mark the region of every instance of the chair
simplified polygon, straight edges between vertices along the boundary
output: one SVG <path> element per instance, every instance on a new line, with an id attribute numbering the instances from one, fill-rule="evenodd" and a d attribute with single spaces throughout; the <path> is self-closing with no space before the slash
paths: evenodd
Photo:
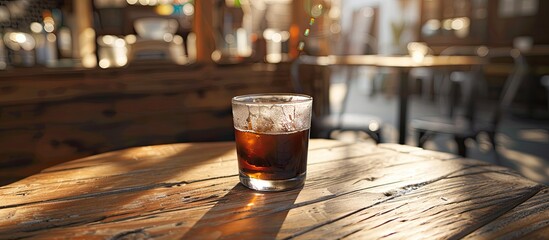
<path id="1" fill-rule="evenodd" d="M 528 71 L 528 66 L 519 51 L 515 49 L 491 49 L 487 51 L 485 57 L 488 64 L 492 64 L 504 58 L 511 58 L 514 67 L 512 71 L 507 77 L 499 97 L 497 106 L 494 110 L 491 117 L 488 121 L 476 118 L 475 114 L 460 116 L 447 116 L 429 117 L 411 120 L 411 126 L 417 133 L 417 142 L 419 147 L 423 147 L 424 143 L 431 137 L 436 134 L 449 134 L 453 136 L 458 148 L 458 154 L 466 158 L 467 154 L 465 143 L 466 139 L 475 139 L 479 133 L 486 132 L 496 154 L 496 161 L 499 160 L 497 155 L 495 134 L 497 130 L 503 113 L 510 105 L 521 83 L 526 76 Z M 470 99 L 467 107 L 473 109 L 478 104 L 475 100 L 476 92 L 474 87 L 470 89 Z"/>
<path id="2" fill-rule="evenodd" d="M 546 75 L 542 76 L 540 80 L 541 84 L 547 91 L 547 107 L 549 110 L 549 75 Z"/>
<path id="3" fill-rule="evenodd" d="M 355 113 L 347 113 L 345 108 L 347 104 L 349 92 L 349 88 L 351 81 L 358 78 L 360 74 L 359 70 L 360 66 L 351 66 L 340 65 L 329 67 L 333 70 L 341 70 L 343 76 L 342 78 L 343 94 L 338 112 L 329 111 L 328 113 L 313 114 L 311 133 L 311 137 L 326 138 L 331 138 L 333 131 L 344 131 L 363 132 L 369 135 L 376 143 L 380 143 L 382 139 L 381 134 L 381 130 L 382 122 L 380 118 L 368 115 Z M 372 54 L 377 52 L 377 40 L 371 34 L 376 18 L 374 9 L 370 7 L 363 7 L 356 10 L 352 15 L 352 21 L 350 25 L 353 32 L 343 33 L 342 39 L 333 43 L 334 50 L 334 54 L 339 55 L 349 55 Z M 293 62 L 291 72 L 293 84 L 296 91 L 304 94 L 303 81 L 299 79 L 299 67 L 302 63 L 302 58 L 300 57 Z M 320 87 L 328 90 L 328 95 L 330 95 L 329 91 L 334 89 L 330 88 L 331 82 Z M 315 100 L 318 98 L 314 94 Z M 314 103 L 319 104 L 319 100 Z M 326 104 L 325 102 L 321 102 L 320 104 Z"/>
<path id="4" fill-rule="evenodd" d="M 485 82 L 482 76 L 482 66 L 473 66 L 470 70 L 466 71 L 462 70 L 455 71 L 439 71 L 435 77 L 435 88 L 438 102 L 442 112 L 450 116 L 450 117 L 456 115 L 455 110 L 459 105 L 472 106 L 469 102 L 472 98 L 468 95 L 472 93 L 471 89 L 475 86 L 475 90 L 485 88 Z M 483 57 L 487 55 L 488 48 L 484 46 L 453 46 L 445 49 L 439 54 L 442 56 L 474 56 Z M 466 108 L 464 114 L 470 118 L 471 118 L 474 113 L 472 108 Z M 463 99 L 460 103 L 459 99 Z M 475 93 L 481 93 L 479 91 Z"/>
<path id="5" fill-rule="evenodd" d="M 327 114 L 313 114 L 311 133 L 311 137 L 316 138 L 324 138 L 329 139 L 334 131 L 348 131 L 363 132 L 369 135 L 376 143 L 380 143 L 382 141 L 381 132 L 382 120 L 377 117 L 363 114 L 349 113 L 345 113 L 345 107 L 348 99 L 349 79 L 345 77 L 344 82 L 346 88 L 342 102 L 341 110 L 336 113 L 330 112 Z M 291 75 L 293 85 L 296 92 L 305 93 L 302 82 L 299 78 L 299 67 L 301 64 L 301 58 L 297 58 L 292 64 Z M 330 86 L 322 86 L 326 88 Z"/>
<path id="6" fill-rule="evenodd" d="M 350 15 L 350 20 L 349 27 L 342 30 L 341 37 L 332 42 L 333 49 L 332 54 L 337 55 L 352 55 L 373 54 L 377 54 L 378 50 L 378 39 L 373 35 L 375 31 L 377 20 L 376 12 L 374 8 L 367 6 L 355 9 Z M 332 67 L 331 69 L 340 71 L 344 76 L 344 81 L 359 79 L 364 80 L 364 70 L 371 72 L 370 69 L 374 69 L 378 75 L 379 71 L 373 67 L 367 66 L 349 66 L 342 65 Z M 374 95 L 377 91 L 376 81 L 380 78 L 377 75 L 368 81 L 370 86 L 365 88 L 364 90 L 369 90 L 369 95 Z M 349 85 L 349 82 L 344 82 L 345 87 Z"/>
<path id="7" fill-rule="evenodd" d="M 436 72 L 431 68 L 414 68 L 409 71 L 409 78 L 415 82 L 415 80 L 419 80 L 421 83 L 421 95 L 426 99 L 434 99 L 435 94 L 431 90 L 433 86 L 434 78 Z M 410 42 L 407 46 L 408 52 L 411 57 L 420 61 L 426 56 L 433 55 L 433 51 L 427 44 L 420 42 Z"/>

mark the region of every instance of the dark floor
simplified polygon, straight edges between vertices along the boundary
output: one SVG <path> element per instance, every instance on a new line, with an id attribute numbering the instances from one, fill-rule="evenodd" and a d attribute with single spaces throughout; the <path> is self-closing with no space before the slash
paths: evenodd
<path id="1" fill-rule="evenodd" d="M 535 181 L 549 184 L 549 120 L 520 117 L 509 111 L 502 119 L 497 136 L 497 149 L 500 161 L 502 165 L 515 169 L 526 177 Z M 383 133 L 384 142 L 397 142 L 397 135 L 396 123 L 398 98 L 395 91 L 389 90 L 397 88 L 385 85 L 383 90 L 372 93 L 371 78 L 352 81 L 351 88 L 346 112 L 374 114 L 382 118 L 384 122 Z M 413 94 L 409 106 L 409 118 L 413 119 L 422 116 L 440 114 L 440 104 L 417 94 Z M 477 139 L 466 142 L 468 157 L 485 161 L 495 163 L 495 153 L 491 150 L 491 146 L 485 135 L 480 135 Z M 434 150 L 456 153 L 456 146 L 451 136 L 439 135 L 426 143 L 424 148 Z M 338 111 L 338 102 L 344 89 L 344 85 L 339 84 L 337 71 L 332 80 L 331 100 L 333 98 L 333 110 Z M 485 100 L 478 104 L 483 113 L 494 108 L 496 101 Z M 341 133 L 338 138 L 352 141 L 364 139 L 353 133 Z M 416 136 L 409 128 L 406 144 L 416 145 Z M 513 104 L 514 110 L 522 110 L 520 104 Z"/>

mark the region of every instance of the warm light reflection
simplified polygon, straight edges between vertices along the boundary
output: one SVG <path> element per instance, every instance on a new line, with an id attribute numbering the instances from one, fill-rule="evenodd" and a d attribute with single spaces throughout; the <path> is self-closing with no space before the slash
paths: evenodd
<path id="1" fill-rule="evenodd" d="M 183 44 L 183 37 L 180 36 L 180 35 L 177 35 L 173 36 L 173 38 L 172 42 L 175 44 L 179 45 Z"/>
<path id="2" fill-rule="evenodd" d="M 458 18 L 454 18 L 444 19 L 442 22 L 442 28 L 445 30 L 452 31 L 457 37 L 464 38 L 469 35 L 470 23 L 470 19 L 467 17 L 460 17 Z M 437 19 L 429 19 L 422 28 L 422 33 L 427 35 L 431 35 L 435 33 L 437 29 L 441 26 Z"/>
<path id="3" fill-rule="evenodd" d="M 59 51 L 62 57 L 65 57 L 72 56 L 73 46 L 72 34 L 68 27 L 61 27 L 58 32 L 58 41 Z"/>
<path id="4" fill-rule="evenodd" d="M 249 201 L 246 206 L 246 209 L 244 210 L 248 210 L 255 206 L 257 201 L 259 201 L 259 198 L 263 196 L 262 194 L 258 193 L 254 193 L 252 197 Z"/>
<path id="5" fill-rule="evenodd" d="M 244 28 L 240 28 L 236 30 L 237 38 L 237 49 L 238 55 L 245 57 L 247 57 L 251 55 L 252 54 L 252 50 L 249 44 L 248 39 L 248 35 L 245 29 Z"/>
<path id="6" fill-rule="evenodd" d="M 426 24 L 430 29 L 434 31 L 434 30 L 438 30 L 441 26 L 441 24 L 439 20 L 437 19 L 431 19 L 427 21 Z"/>
<path id="7" fill-rule="evenodd" d="M 27 39 L 25 35 L 26 34 L 20 33 L 12 33 L 10 39 L 13 41 L 20 43 L 24 43 Z"/>
<path id="8" fill-rule="evenodd" d="M 41 24 L 37 22 L 34 22 L 30 24 L 30 28 L 32 32 L 37 33 L 38 33 L 42 32 L 43 28 L 42 24 Z"/>
<path id="9" fill-rule="evenodd" d="M 268 181 L 260 180 L 253 178 L 251 178 L 249 179 L 250 185 L 254 186 L 259 189 L 271 189 L 276 187 L 272 184 L 272 183 Z M 253 199 L 252 197 L 252 200 L 256 198 L 256 196 L 255 195 Z"/>
<path id="10" fill-rule="evenodd" d="M 57 38 L 55 34 L 51 33 L 49 33 L 48 35 L 47 33 L 46 39 L 50 42 L 55 42 Z"/>
<path id="11" fill-rule="evenodd" d="M 101 39 L 104 44 L 109 45 L 113 44 L 115 39 L 115 37 L 111 35 L 106 35 L 101 38 Z"/>
<path id="12" fill-rule="evenodd" d="M 272 36 L 275 32 L 274 30 L 269 28 L 270 29 L 266 29 L 263 33 L 263 38 L 269 40 L 273 37 Z"/>
<path id="13" fill-rule="evenodd" d="M 341 25 L 337 23 L 334 23 L 330 25 L 330 32 L 333 34 L 337 34 L 341 32 Z"/>
<path id="14" fill-rule="evenodd" d="M 44 25 L 44 29 L 45 31 L 50 33 L 54 31 L 55 29 L 53 24 L 51 23 L 45 23 Z"/>
<path id="15" fill-rule="evenodd" d="M 99 66 L 102 68 L 109 68 L 111 65 L 110 60 L 105 58 L 101 59 L 99 62 Z"/>
<path id="16" fill-rule="evenodd" d="M 274 33 L 271 38 L 271 39 L 273 42 L 277 42 L 278 43 L 282 41 L 282 35 L 281 37 L 280 33 L 276 32 L 278 33 Z"/>
<path id="17" fill-rule="evenodd" d="M 87 28 L 79 34 L 78 38 L 80 49 L 80 54 L 82 58 L 82 65 L 87 68 L 91 68 L 95 67 L 97 63 L 96 59 L 95 50 L 95 30 L 92 28 Z"/>
<path id="18" fill-rule="evenodd" d="M 200 154 L 196 150 L 197 145 L 185 144 L 178 144 L 176 145 L 163 145 L 131 148 L 114 152 L 99 154 L 88 157 L 83 161 L 78 161 L 67 163 L 47 169 L 51 171 L 73 167 L 76 171 L 66 171 L 63 176 L 69 179 L 77 179 L 83 183 L 75 186 L 67 187 L 61 181 L 52 191 L 61 196 L 70 196 L 77 192 L 100 192 L 106 190 L 118 189 L 126 184 L 116 181 L 105 181 L 104 176 L 121 176 L 130 173 L 136 173 L 153 168 L 158 168 L 158 172 L 153 181 L 164 182 L 173 182 L 180 181 L 190 176 L 204 176 L 204 168 L 199 167 L 205 165 L 223 162 L 230 163 L 226 166 L 236 169 L 236 159 L 234 159 L 234 151 L 225 144 L 218 145 L 216 152 L 204 154 L 199 163 L 192 163 L 185 153 L 188 150 L 193 156 Z M 140 184 L 147 184 L 151 183 L 149 179 L 132 179 Z M 164 168 L 168 162 L 177 168 L 168 169 Z M 90 161 L 97 161 L 98 164 L 89 165 L 85 162 Z M 119 161 L 111 161 L 114 156 Z M 83 166 L 86 170 L 77 170 Z"/>
<path id="19" fill-rule="evenodd" d="M 173 5 L 165 4 L 161 4 L 156 7 L 155 10 L 157 14 L 165 16 L 170 15 L 174 12 L 174 8 Z"/>
<path id="20" fill-rule="evenodd" d="M 196 60 L 197 56 L 196 38 L 196 34 L 193 32 L 191 32 L 187 37 L 187 51 L 188 59 L 190 62 L 194 62 Z"/>
<path id="21" fill-rule="evenodd" d="M 49 33 L 53 32 L 55 29 L 55 23 L 53 18 L 48 16 L 44 18 L 44 30 Z"/>
<path id="22" fill-rule="evenodd" d="M 192 16 L 194 13 L 194 6 L 191 4 L 185 4 L 183 7 L 183 13 L 188 16 Z"/>
<path id="23" fill-rule="evenodd" d="M 96 63 L 96 59 L 95 56 L 91 55 L 87 55 L 82 58 L 82 65 L 87 68 L 91 68 L 95 67 Z"/>
<path id="24" fill-rule="evenodd" d="M 380 126 L 378 122 L 376 121 L 374 121 L 368 125 L 369 130 L 372 131 L 378 131 Z"/>
<path id="25" fill-rule="evenodd" d="M 288 54 L 282 52 L 282 43 L 289 40 L 290 34 L 288 31 L 279 31 L 275 29 L 268 28 L 263 32 L 263 36 L 267 42 L 266 51 L 267 49 L 266 61 L 270 63 L 277 63 L 282 61 L 284 56 Z"/>
<path id="26" fill-rule="evenodd" d="M 163 36 L 163 40 L 166 42 L 171 42 L 173 39 L 173 35 L 170 33 L 165 33 Z"/>
<path id="27" fill-rule="evenodd" d="M 411 54 L 411 56 L 414 62 L 415 62 L 419 63 L 423 61 L 425 57 L 426 56 L 418 52 L 415 52 Z"/>
<path id="28" fill-rule="evenodd" d="M 463 28 L 465 24 L 464 23 L 463 19 L 459 18 L 457 18 L 453 20 L 451 24 L 451 28 L 455 30 L 458 30 Z"/>
<path id="29" fill-rule="evenodd" d="M 316 18 L 322 15 L 323 11 L 323 7 L 324 8 L 322 4 L 318 4 L 312 7 L 310 12 L 312 17 L 315 17 Z"/>
<path id="30" fill-rule="evenodd" d="M 221 60 L 222 55 L 220 51 L 218 50 L 216 50 L 212 52 L 211 57 L 212 60 L 217 62 Z"/>
<path id="31" fill-rule="evenodd" d="M 374 13 L 374 9 L 370 7 L 365 7 L 360 9 L 360 13 L 366 18 L 368 18 L 373 17 Z"/>
<path id="32" fill-rule="evenodd" d="M 190 5 L 190 7 L 186 7 L 186 12 L 184 8 L 182 12 L 186 15 L 190 15 L 194 14 L 194 8 L 191 3 L 193 1 L 187 0 L 126 0 L 126 2 L 130 5 L 134 5 L 138 4 L 144 6 L 154 6 L 165 5 L 169 5 L 173 7 L 175 5 Z"/>
<path id="33" fill-rule="evenodd" d="M 452 29 L 456 30 L 455 31 L 454 34 L 458 37 L 463 38 L 467 37 L 469 34 L 470 21 L 469 18 L 465 17 L 461 17 L 463 18 L 455 18 L 452 22 Z"/>
<path id="34" fill-rule="evenodd" d="M 124 38 L 127 44 L 131 44 L 130 45 L 135 43 L 137 41 L 137 37 L 135 35 L 131 34 L 130 35 L 126 35 Z"/>
<path id="35" fill-rule="evenodd" d="M 544 182 L 549 174 L 549 168 L 543 167 L 547 165 L 546 164 L 544 159 L 540 157 L 511 149 L 503 146 L 498 148 L 498 152 L 506 159 L 513 163 L 517 166 L 520 173 L 526 177 L 535 181 Z"/>
<path id="36" fill-rule="evenodd" d="M 445 30 L 451 30 L 452 28 L 452 24 L 453 20 L 451 19 L 446 19 L 444 20 L 442 25 Z"/>
<path id="37" fill-rule="evenodd" d="M 18 50 L 22 49 L 28 51 L 30 51 L 34 49 L 36 45 L 36 42 L 34 38 L 29 34 L 21 32 L 13 32 L 9 33 L 6 33 L 5 37 L 4 35 L 4 40 L 5 46 L 12 50 L 18 51 Z"/>
<path id="38" fill-rule="evenodd" d="M 430 19 L 426 21 L 421 30 L 423 35 L 427 36 L 434 35 L 441 27 L 441 22 L 437 19 Z"/>
<path id="39" fill-rule="evenodd" d="M 341 15 L 341 11 L 339 7 L 332 7 L 329 12 L 328 15 L 331 19 L 339 19 Z"/>
<path id="40" fill-rule="evenodd" d="M 412 42 L 407 45 L 407 46 L 409 54 L 412 58 L 414 62 L 419 63 L 423 62 L 425 58 L 425 56 L 429 54 L 429 49 L 425 43 L 416 42 Z"/>
<path id="41" fill-rule="evenodd" d="M 118 38 L 114 41 L 114 46 L 119 48 L 124 47 L 126 43 L 124 39 Z"/>
<path id="42" fill-rule="evenodd" d="M 100 60 L 98 65 L 102 68 L 117 67 L 125 66 L 128 62 L 127 54 L 128 50 L 126 44 L 126 40 L 127 39 L 112 35 L 106 35 L 98 38 L 98 43 L 100 47 L 98 55 Z"/>
<path id="43" fill-rule="evenodd" d="M 544 143 L 549 144 L 549 132 L 545 130 L 539 129 L 523 129 L 518 132 L 518 136 L 521 140 L 535 142 Z"/>

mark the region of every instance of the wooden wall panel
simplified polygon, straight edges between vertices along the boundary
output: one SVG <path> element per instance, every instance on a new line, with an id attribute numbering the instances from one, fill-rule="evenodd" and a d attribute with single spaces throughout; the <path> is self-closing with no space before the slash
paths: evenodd
<path id="1" fill-rule="evenodd" d="M 177 66 L 148 66 L 130 67 L 125 69 L 46 71 L 19 69 L 0 73 L 0 165 L 0 184 L 18 179 L 60 162 L 108 151 L 135 146 L 178 142 L 231 140 L 233 135 L 230 99 L 235 95 L 264 92 L 292 92 L 289 76 L 289 64 L 270 65 L 260 64 L 253 65 L 217 66 L 208 65 L 187 67 Z"/>

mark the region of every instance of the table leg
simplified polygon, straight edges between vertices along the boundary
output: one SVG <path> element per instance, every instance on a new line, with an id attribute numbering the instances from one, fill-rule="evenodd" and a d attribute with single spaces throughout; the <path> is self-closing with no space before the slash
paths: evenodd
<path id="1" fill-rule="evenodd" d="M 398 123 L 399 135 L 398 144 L 405 144 L 407 132 L 407 110 L 409 90 L 408 81 L 408 71 L 405 69 L 398 69 L 399 75 L 399 104 Z"/>

